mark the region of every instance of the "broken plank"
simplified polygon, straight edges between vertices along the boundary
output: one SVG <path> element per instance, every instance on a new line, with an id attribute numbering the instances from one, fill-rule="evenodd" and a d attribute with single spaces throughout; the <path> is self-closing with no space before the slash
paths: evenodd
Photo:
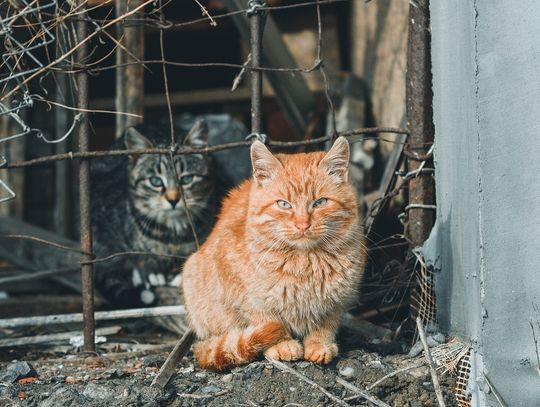
<path id="1" fill-rule="evenodd" d="M 0 237 L 8 235 L 26 235 L 31 236 L 71 248 L 73 250 L 65 250 L 34 241 L 24 239 L 2 238 L 0 246 L 0 258 L 7 260 L 11 263 L 25 269 L 33 271 L 39 271 L 72 267 L 76 269 L 80 268 L 80 254 L 78 251 L 79 246 L 78 242 L 73 241 L 57 234 L 9 217 L 2 216 L 0 219 Z M 76 292 L 80 292 L 80 278 L 77 272 L 69 276 L 55 276 L 51 278 L 74 290 Z"/>
<path id="2" fill-rule="evenodd" d="M 70 331 L 70 332 L 42 335 L 27 337 L 14 338 L 0 339 L 0 348 L 5 347 L 9 347 L 31 345 L 62 341 L 68 340 L 73 337 L 82 336 L 82 331 Z M 122 328 L 119 326 L 109 327 L 96 329 L 96 336 L 101 335 L 99 336 L 113 335 L 118 333 Z"/>
<path id="3" fill-rule="evenodd" d="M 178 342 L 165 361 L 158 374 L 154 379 L 151 385 L 154 387 L 164 388 L 174 373 L 177 365 L 181 359 L 189 349 L 195 338 L 195 333 L 189 329 Z"/>
<path id="4" fill-rule="evenodd" d="M 138 318 L 175 315 L 178 316 L 185 314 L 184 305 L 177 305 L 175 306 L 166 306 L 147 308 L 127 309 L 123 310 L 101 311 L 95 313 L 95 320 L 106 320 L 132 318 Z M 65 323 L 74 323 L 83 321 L 83 313 L 76 313 L 74 314 L 62 314 L 43 316 L 0 319 L 0 328 L 11 328 L 20 326 L 39 325 L 45 325 Z"/>

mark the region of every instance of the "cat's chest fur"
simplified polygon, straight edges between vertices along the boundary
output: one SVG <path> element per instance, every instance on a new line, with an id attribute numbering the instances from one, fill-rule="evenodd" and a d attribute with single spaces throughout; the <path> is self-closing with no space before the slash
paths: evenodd
<path id="1" fill-rule="evenodd" d="M 192 253 L 197 249 L 196 242 L 192 239 L 185 239 L 185 242 L 180 242 L 176 239 L 172 238 L 168 240 L 154 239 L 150 238 L 134 225 L 130 225 L 130 234 L 132 238 L 132 246 L 137 250 L 151 252 L 160 255 L 168 255 L 173 254 L 177 256 L 187 256 Z"/>
<path id="2" fill-rule="evenodd" d="M 320 324 L 322 320 L 333 314 L 342 312 L 357 287 L 359 275 L 358 266 L 351 260 L 351 256 L 332 255 L 326 252 L 299 252 L 288 256 L 284 259 L 266 262 L 264 271 L 270 278 L 259 280 L 261 299 L 266 309 L 277 315 L 292 328 L 295 334 L 304 335 Z"/>

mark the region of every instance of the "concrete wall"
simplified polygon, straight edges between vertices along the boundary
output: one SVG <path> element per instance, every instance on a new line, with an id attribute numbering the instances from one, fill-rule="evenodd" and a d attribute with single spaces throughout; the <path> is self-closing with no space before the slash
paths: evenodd
<path id="1" fill-rule="evenodd" d="M 443 329 L 459 335 L 473 344 L 476 356 L 474 360 L 476 372 L 471 383 L 476 405 L 499 405 L 487 390 L 484 374 L 509 406 L 540 406 L 540 377 L 537 368 L 535 349 L 530 323 L 534 324 L 538 338 L 540 331 L 540 187 L 540 8 L 537 0 L 510 1 L 506 0 L 434 0 L 431 4 L 437 204 L 437 224 L 424 249 L 426 255 L 435 266 L 439 317 Z"/>

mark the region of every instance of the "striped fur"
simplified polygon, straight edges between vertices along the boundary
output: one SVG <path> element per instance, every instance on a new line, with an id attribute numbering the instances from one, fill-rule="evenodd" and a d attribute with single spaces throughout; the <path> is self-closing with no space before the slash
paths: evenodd
<path id="1" fill-rule="evenodd" d="M 176 156 L 173 160 L 169 155 L 141 155 L 126 157 L 109 157 L 92 162 L 92 213 L 96 254 L 100 257 L 123 251 L 139 251 L 165 255 L 187 256 L 196 250 L 195 238 L 190 225 L 186 205 L 195 224 L 199 240 L 204 240 L 215 220 L 218 198 L 215 192 L 215 180 L 210 176 L 213 169 L 212 157 L 205 155 Z M 148 305 L 157 302 L 156 288 L 166 284 L 175 277 L 172 271 L 180 267 L 180 261 L 165 257 L 143 256 L 123 256 L 106 263 L 96 265 L 96 285 L 101 295 L 117 306 L 124 307 Z M 129 128 L 113 147 L 138 150 L 155 147 L 163 148 L 170 145 L 170 135 L 167 127 L 147 125 L 141 125 L 134 128 Z M 177 132 L 177 143 L 197 148 L 206 146 L 207 129 L 203 121 L 197 121 L 189 132 Z"/>
<path id="2" fill-rule="evenodd" d="M 200 250 L 189 258 L 184 266 L 182 279 L 185 303 L 190 323 L 200 340 L 195 348 L 195 354 L 201 366 L 220 371 L 254 359 L 264 352 L 267 356 L 284 360 L 304 359 L 322 364 L 330 362 L 338 353 L 335 336 L 343 312 L 357 294 L 366 252 L 358 214 L 356 195 L 347 178 L 349 152 L 347 140 L 339 138 L 329 152 L 274 156 L 263 144 L 256 142 L 251 147 L 253 178 L 231 191 L 223 203 L 216 225 Z M 266 335 L 269 326 L 284 326 L 284 334 Z"/>
<path id="3" fill-rule="evenodd" d="M 281 342 L 290 338 L 286 328 L 281 323 L 275 322 L 271 322 L 258 327 L 251 327 L 244 329 L 233 329 L 219 336 L 211 336 L 204 340 L 196 343 L 194 347 L 194 353 L 201 367 L 216 371 L 222 371 L 237 365 L 243 364 L 253 360 L 263 351 Z"/>

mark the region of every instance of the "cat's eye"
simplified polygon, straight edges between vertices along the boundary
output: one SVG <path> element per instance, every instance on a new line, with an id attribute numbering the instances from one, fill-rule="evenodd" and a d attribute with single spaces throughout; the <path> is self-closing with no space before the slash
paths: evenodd
<path id="1" fill-rule="evenodd" d="M 149 181 L 152 186 L 157 188 L 162 187 L 163 187 L 163 183 L 162 179 L 156 176 L 153 176 L 149 178 Z"/>
<path id="2" fill-rule="evenodd" d="M 282 200 L 278 200 L 277 203 L 277 205 L 281 208 L 286 209 L 290 209 L 292 208 L 291 204 L 286 201 Z"/>
<path id="3" fill-rule="evenodd" d="M 192 175 L 185 175 L 181 177 L 180 178 L 180 183 L 183 185 L 187 185 L 193 182 L 194 178 L 194 176 Z"/>
<path id="4" fill-rule="evenodd" d="M 328 201 L 328 199 L 323 197 L 316 200 L 313 204 L 313 208 L 317 208 L 322 206 L 326 204 Z"/>

